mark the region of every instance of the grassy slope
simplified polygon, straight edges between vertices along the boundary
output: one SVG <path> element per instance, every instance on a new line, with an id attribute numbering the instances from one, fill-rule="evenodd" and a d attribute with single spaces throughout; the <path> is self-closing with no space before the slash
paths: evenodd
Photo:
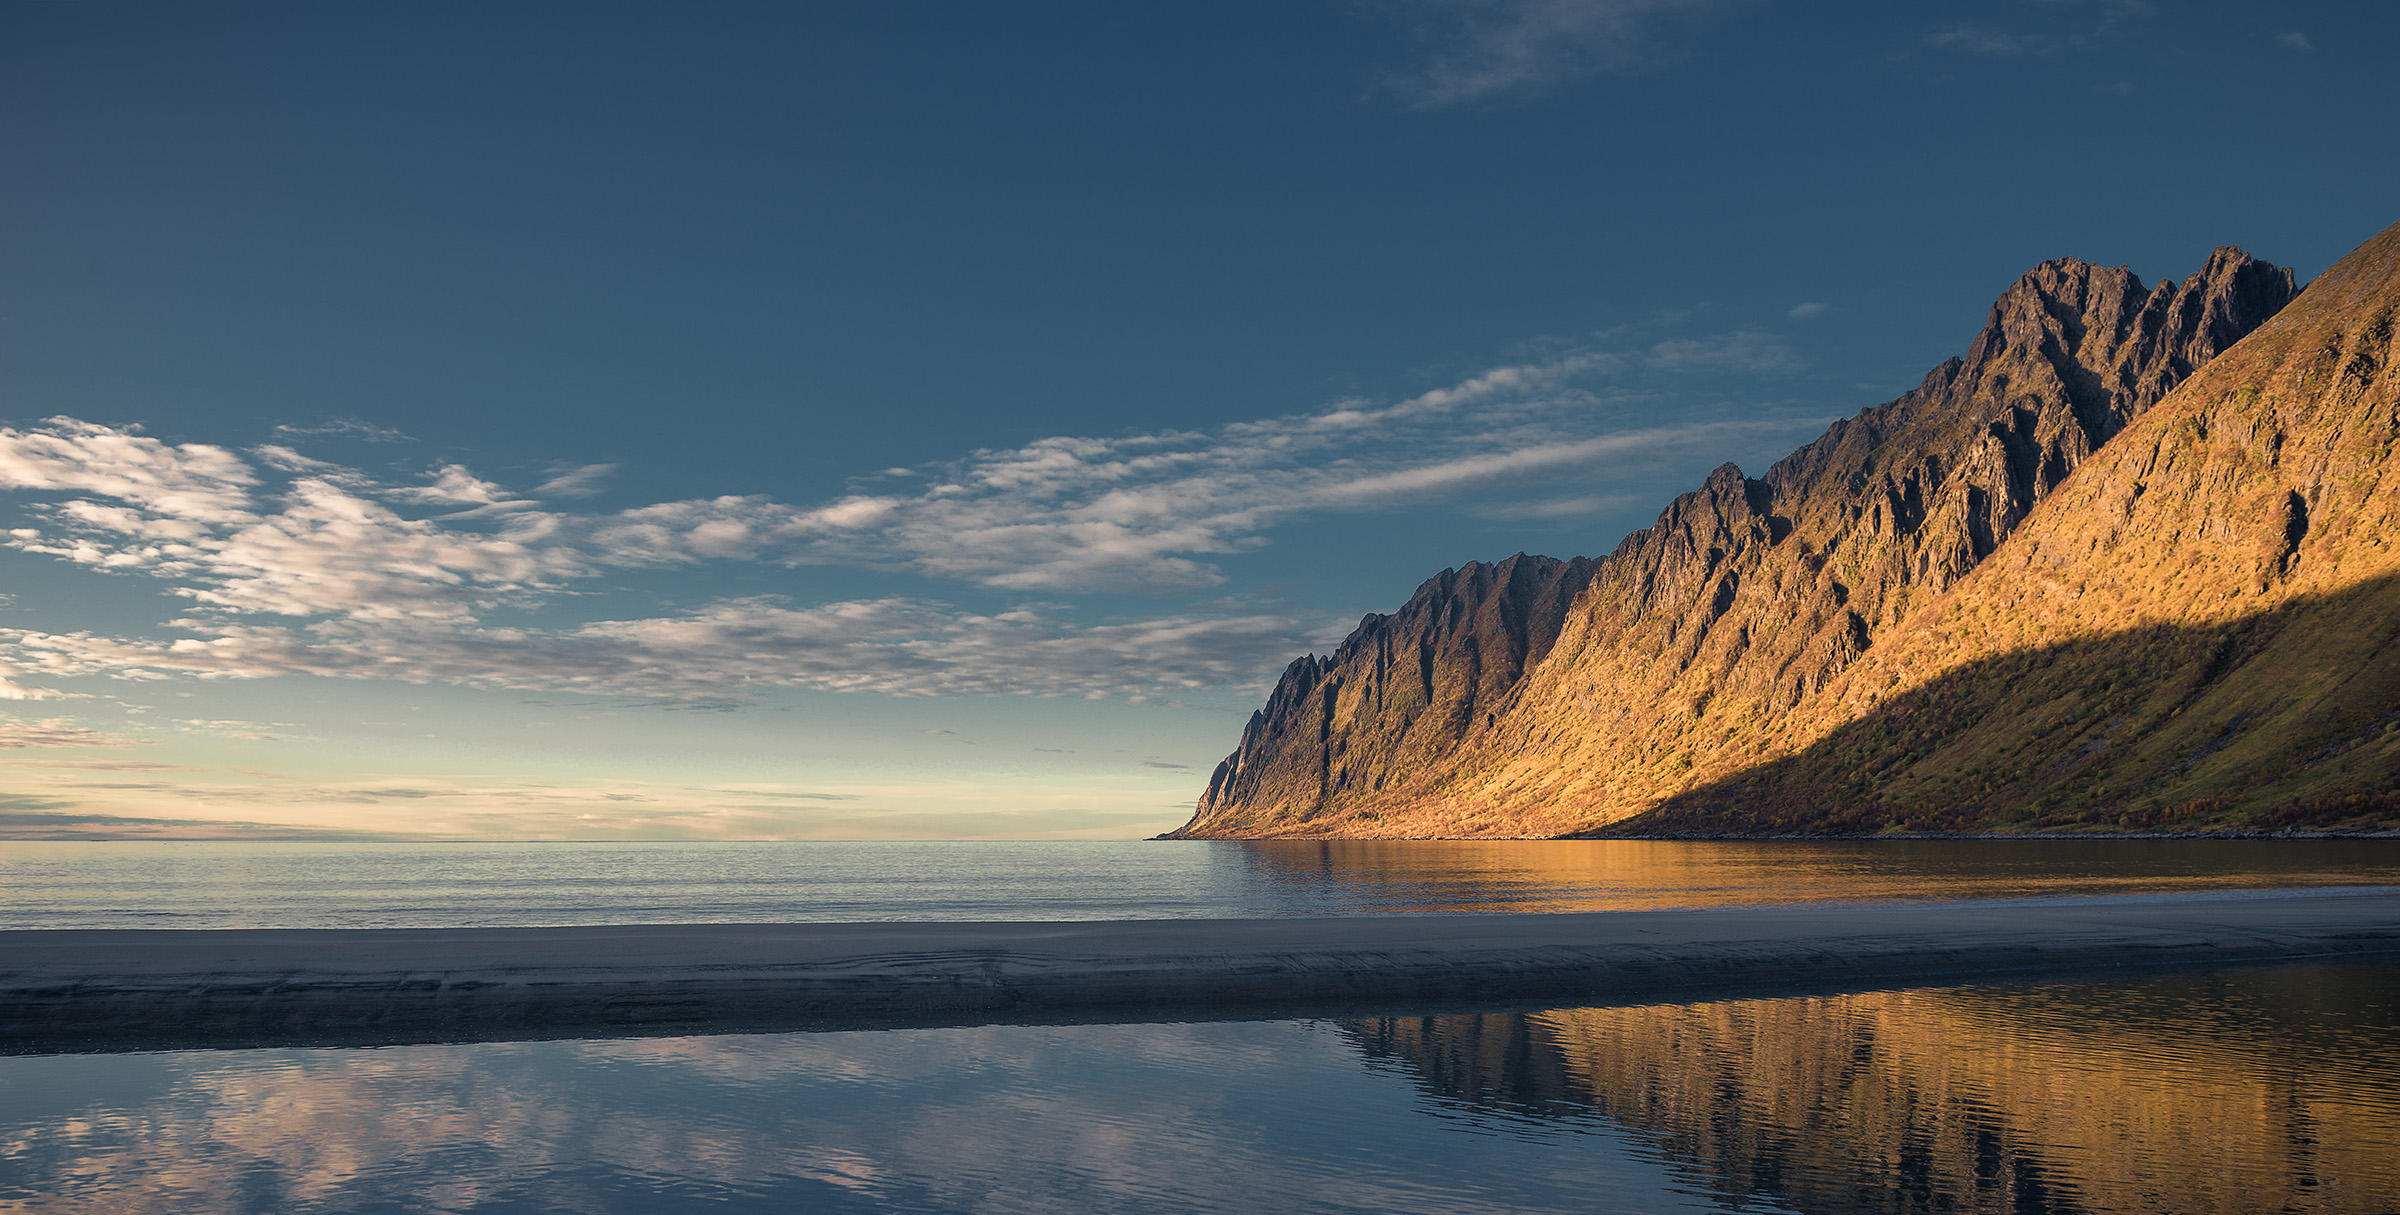
<path id="1" fill-rule="evenodd" d="M 2378 828 L 2400 825 L 2400 342 L 2400 226 L 2349 255 L 2272 322 L 2214 361 L 2080 468 L 1990 562 L 1878 644 L 1825 691 L 1761 734 L 1758 748 L 1774 759 L 1691 787 L 1617 828 L 1638 831 L 1757 831 Z"/>

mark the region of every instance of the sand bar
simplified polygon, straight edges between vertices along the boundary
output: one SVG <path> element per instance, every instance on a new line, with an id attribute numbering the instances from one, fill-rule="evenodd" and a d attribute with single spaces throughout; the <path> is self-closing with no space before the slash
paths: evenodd
<path id="1" fill-rule="evenodd" d="M 2283 893 L 2232 898 L 2136 898 L 1564 914 L 1020 923 L 729 924 L 535 928 L 335 930 L 80 930 L 0 932 L 0 1051 L 15 1053 L 308 1043 L 453 1040 L 1282 1013 L 1341 1006 L 1541 1001 L 1593 1004 L 2093 967 L 2249 962 L 2400 953 L 2400 891 Z"/>

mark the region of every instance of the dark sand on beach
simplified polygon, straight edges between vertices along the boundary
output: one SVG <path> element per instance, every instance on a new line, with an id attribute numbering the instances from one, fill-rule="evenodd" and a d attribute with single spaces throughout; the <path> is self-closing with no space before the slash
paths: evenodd
<path id="1" fill-rule="evenodd" d="M 1061 1020 L 1288 1015 L 1332 1008 L 1540 1000 L 1619 1004 L 1711 994 L 1875 985 L 2006 972 L 2400 954 L 2400 891 L 2377 889 L 2235 896 L 1748 908 L 1613 913 L 1027 923 L 853 923 L 364 930 L 77 930 L 0 932 L 0 1050 L 16 1052 L 617 1035 Z"/>

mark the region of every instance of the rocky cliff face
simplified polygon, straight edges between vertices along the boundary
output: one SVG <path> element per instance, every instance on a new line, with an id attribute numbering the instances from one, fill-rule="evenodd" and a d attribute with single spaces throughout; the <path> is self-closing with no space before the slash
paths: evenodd
<path id="1" fill-rule="evenodd" d="M 2194 277 L 2146 289 L 2132 273 L 2067 259 L 2039 265 L 2002 294 L 1967 353 L 1936 368 L 1916 390 L 1846 421 L 1752 480 L 1728 464 L 1589 569 L 1546 647 L 1527 646 L 1523 677 L 1478 681 L 1474 712 L 1449 716 L 1438 747 L 1355 747 L 1339 691 L 1321 695 L 1329 710 L 1313 718 L 1295 706 L 1346 662 L 1357 671 L 1383 618 L 1371 617 L 1328 664 L 1297 663 L 1180 835 L 1545 835 L 1587 829 L 1635 814 L 1762 761 L 1774 724 L 1820 698 L 1886 634 L 1973 573 L 2094 454 L 2200 368 L 2280 311 L 2296 294 L 2290 273 L 2226 247 Z"/>
<path id="2" fill-rule="evenodd" d="M 1288 667 L 1264 707 L 1251 717 L 1238 750 L 1216 768 L 1193 823 L 1174 834 L 1189 838 L 1204 836 L 1212 815 L 1221 811 L 1253 822 L 1261 809 L 1280 819 L 1307 819 L 1347 794 L 1379 792 L 1395 775 L 1435 765 L 1482 720 L 1486 723 L 1529 668 L 1548 655 L 1571 601 L 1589 582 L 1595 562 L 1520 554 L 1494 565 L 1472 562 L 1429 579 L 1394 615 L 1369 615 L 1330 657 L 1303 656 Z"/>
<path id="3" fill-rule="evenodd" d="M 2400 228 L 2395 226 L 2329 269 L 2297 301 L 2138 420 L 2065 484 L 1992 560 L 1759 735 L 1761 762 L 1672 796 L 1618 830 L 1728 832 L 1931 830 L 2384 828 L 2400 821 Z"/>

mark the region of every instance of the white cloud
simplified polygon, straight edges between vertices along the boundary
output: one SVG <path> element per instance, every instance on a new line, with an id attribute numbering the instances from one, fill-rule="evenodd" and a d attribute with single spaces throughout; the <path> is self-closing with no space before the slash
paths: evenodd
<path id="1" fill-rule="evenodd" d="M 389 491 L 390 496 L 398 500 L 457 506 L 488 506 L 513 497 L 499 485 L 476 476 L 463 465 L 453 463 L 440 468 L 431 483 L 423 486 L 399 488 Z"/>
<path id="2" fill-rule="evenodd" d="M 663 564 L 712 558 L 880 566 L 1014 590 L 1058 592 L 1174 589 L 1215 585 L 1223 576 L 1205 557 L 1258 548 L 1273 526 L 1304 515 L 1383 508 L 1468 493 L 1523 490 L 1527 473 L 1604 477 L 1667 451 L 1742 430 L 1794 429 L 1791 419 L 1708 421 L 1591 435 L 1614 416 L 1607 399 L 1577 384 L 1637 375 L 1781 374 L 1802 365 L 1784 342 L 1770 334 L 1739 333 L 1570 352 L 1548 360 L 1494 368 L 1386 406 L 1349 400 L 1323 412 L 1233 424 L 1209 431 L 1170 431 L 1105 438 L 1055 437 L 1011 449 L 980 451 L 945 467 L 922 471 L 921 490 L 855 496 L 810 509 L 750 496 L 658 504 L 594 523 L 594 553 L 611 563 Z"/>
<path id="3" fill-rule="evenodd" d="M 0 672 L 0 700 L 17 701 L 52 699 L 61 696 L 56 690 L 25 686 L 18 683 L 5 672 Z"/>
<path id="4" fill-rule="evenodd" d="M 615 463 L 596 463 L 554 469 L 553 474 L 536 488 L 535 494 L 546 497 L 586 497 L 600 492 L 601 483 L 618 468 Z"/>
<path id="5" fill-rule="evenodd" d="M 1578 519 L 1629 506 L 1633 501 L 1630 495 L 1577 495 L 1573 496 L 1531 501 L 1517 501 L 1474 508 L 1477 515 L 1500 520 L 1545 520 Z"/>
<path id="6" fill-rule="evenodd" d="M 252 449 L 252 454 L 268 466 L 287 473 L 306 474 L 365 483 L 365 479 L 358 476 L 342 466 L 307 456 L 286 445 L 266 444 Z"/>
<path id="7" fill-rule="evenodd" d="M 297 437 L 337 437 L 377 443 L 408 442 L 409 436 L 397 430 L 354 418 L 333 418 L 314 426 L 277 425 L 274 429 L 276 434 Z"/>
<path id="8" fill-rule="evenodd" d="M 608 566 L 670 566 L 711 560 L 878 567 L 1020 591 L 1150 591 L 1215 585 L 1222 576 L 1205 558 L 1259 547 L 1269 528 L 1303 514 L 1376 508 L 1467 492 L 1513 489 L 1528 470 L 1602 475 L 1646 454 L 1724 434 L 1727 422 L 1609 432 L 1609 400 L 1580 384 L 1638 375 L 1782 374 L 1800 363 L 1776 336 L 1742 332 L 1574 350 L 1545 360 L 1498 367 L 1385 406 L 1351 400 L 1324 411 L 1191 431 L 1040 439 L 1017 448 L 980 451 L 916 475 L 921 484 L 800 507 L 753 495 L 681 500 L 591 516 L 553 510 L 453 463 L 423 484 L 381 487 L 362 474 L 272 446 L 256 452 L 261 467 L 291 477 L 283 492 L 258 500 L 259 471 L 221 447 L 176 446 L 63 418 L 40 430 L 0 432 L 0 486 L 89 494 L 36 508 L 54 528 L 16 530 L 0 544 L 108 569 L 174 579 L 177 592 L 215 610 L 307 617 L 469 619 L 496 605 L 534 603 Z M 552 493 L 585 486 L 604 466 L 587 466 L 551 480 Z M 409 507 L 451 508 L 426 519 L 403 513 Z"/>
<path id="9" fill-rule="evenodd" d="M 534 517 L 515 529 L 492 535 L 446 529 L 432 522 L 408 519 L 331 481 L 303 477 L 283 498 L 283 510 L 223 537 L 177 549 L 159 549 L 166 573 L 189 575 L 200 584 L 177 589 L 203 604 L 238 612 L 364 618 L 418 617 L 458 621 L 495 602 L 517 601 L 588 569 L 587 563 L 571 549 L 542 543 L 550 521 Z"/>
<path id="10" fill-rule="evenodd" d="M 261 450 L 262 463 L 297 475 L 271 505 L 255 500 L 256 471 L 222 448 L 194 444 L 178 446 L 65 419 L 54 419 L 44 430 L 0 430 L 0 487 L 89 493 L 115 502 L 76 498 L 37 508 L 56 528 L 13 530 L 1 544 L 108 570 L 146 573 L 177 581 L 173 591 L 209 607 L 237 612 L 311 616 L 466 618 L 493 603 L 522 601 L 590 568 L 578 553 L 545 540 L 557 520 L 539 512 L 513 512 L 497 533 L 458 530 L 403 516 L 372 497 L 372 483 L 351 470 L 320 471 L 320 463 L 275 447 Z M 391 496 L 453 503 L 486 495 L 485 484 L 455 466 L 432 486 L 389 491 Z"/>
<path id="11" fill-rule="evenodd" d="M 2277 42 L 2291 49 L 2302 51 L 2312 51 L 2316 49 L 2313 43 L 2303 32 L 2287 32 L 2277 36 Z"/>
<path id="12" fill-rule="evenodd" d="M 1741 331 L 1697 338 L 1668 339 L 1654 343 L 1641 355 L 1640 364 L 1647 369 L 1668 372 L 1712 371 L 1760 375 L 1784 374 L 1799 371 L 1804 365 L 1780 336 L 1752 331 Z"/>
<path id="13" fill-rule="evenodd" d="M 20 630 L 0 631 L 0 641 L 24 666 L 55 677 L 184 675 L 243 678 L 303 675 L 638 696 L 725 697 L 786 688 L 912 696 L 1008 693 L 1146 699 L 1163 691 L 1256 686 L 1301 650 L 1330 641 L 1332 623 L 1268 614 L 1241 616 L 1166 615 L 1127 623 L 1080 625 L 1060 611 L 1028 607 L 988 614 L 962 612 L 943 604 L 894 598 L 793 608 L 769 598 L 725 600 L 676 616 L 597 622 L 558 631 L 459 627 L 416 621 L 367 621 L 308 629 L 182 621 L 196 636 L 156 641 Z M 254 738 L 256 723 L 212 722 L 185 724 Z"/>
<path id="14" fill-rule="evenodd" d="M 1655 65 L 1670 55 L 1659 36 L 1663 25 L 1725 7 L 1716 0 L 1420 0 L 1404 6 L 1416 12 L 1416 34 L 1433 48 L 1425 62 L 1387 82 L 1391 90 L 1417 108 L 1431 108 L 1531 92 L 1594 74 L 1635 72 Z"/>
<path id="15" fill-rule="evenodd" d="M 1796 304 L 1787 313 L 1787 318 L 1793 320 L 1807 319 L 1823 315 L 1829 307 L 1826 303 L 1812 301 Z"/>
<path id="16" fill-rule="evenodd" d="M 86 728 L 62 718 L 31 720 L 0 716 L 0 749 L 19 749 L 33 747 L 73 748 L 78 747 L 119 748 L 135 745 L 133 741 Z"/>
<path id="17" fill-rule="evenodd" d="M 0 427 L 0 488 L 88 493 L 125 502 L 165 517 L 207 524 L 237 522 L 251 518 L 250 488 L 258 477 L 238 455 L 223 448 L 200 444 L 172 445 L 139 435 L 135 428 L 115 429 L 64 417 L 48 419 L 43 428 L 28 430 Z"/>
<path id="18" fill-rule="evenodd" d="M 0 485 L 50 496 L 30 506 L 44 526 L 0 532 L 0 544 L 109 571 L 160 578 L 196 609 L 172 641 L 26 629 L 5 635 L 28 673 L 149 678 L 310 674 L 697 698 L 781 686 L 916 694 L 1019 690 L 1064 696 L 1244 685 L 1278 668 L 1309 628 L 1235 607 L 1090 626 L 1039 606 L 979 614 L 905 596 L 795 607 L 767 597 L 728 600 L 676 615 L 506 628 L 487 623 L 498 609 L 563 609 L 612 569 L 722 563 L 859 566 L 1037 594 L 1194 589 L 1224 580 L 1211 557 L 1259 548 L 1276 526 L 1305 516 L 1447 502 L 1494 515 L 1564 516 L 1608 480 L 1644 476 L 1665 454 L 1817 425 L 1816 419 L 1698 417 L 1677 426 L 1625 428 L 1626 403 L 1655 404 L 1644 378 L 1781 374 L 1801 365 L 1781 338 L 1754 332 L 1657 339 L 1623 331 L 1531 361 L 1497 367 L 1389 404 L 1347 399 L 1321 411 L 1188 431 L 1046 438 L 900 474 L 886 469 L 874 491 L 801 506 L 757 496 L 717 496 L 590 514 L 548 508 L 456 463 L 400 486 L 272 444 L 243 457 L 209 444 L 175 444 L 70 419 L 0 433 Z M 572 494 L 608 470 L 598 464 L 557 473 L 538 492 Z"/>
<path id="19" fill-rule="evenodd" d="M 1713 441 L 1758 427 L 1750 421 L 1726 421 L 1628 431 L 1576 442 L 1532 446 L 1343 481 L 1326 487 L 1320 496 L 1324 501 L 1349 505 L 1379 504 L 1430 496 L 1441 491 L 1480 485 L 1553 469 L 1586 466 L 1612 456 L 1657 454 L 1669 449 Z"/>

